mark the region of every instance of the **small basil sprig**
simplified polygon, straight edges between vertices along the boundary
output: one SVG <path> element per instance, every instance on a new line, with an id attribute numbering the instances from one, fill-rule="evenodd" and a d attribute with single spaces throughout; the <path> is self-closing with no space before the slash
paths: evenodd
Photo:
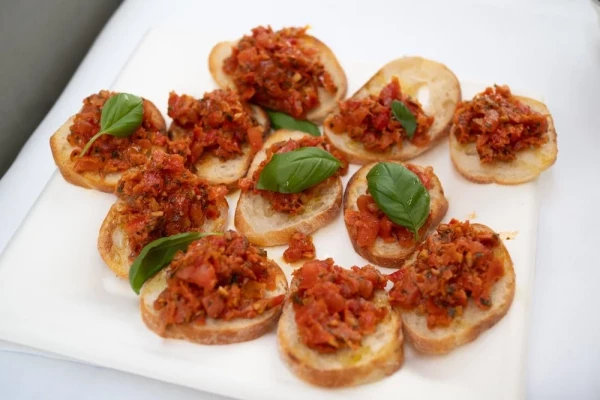
<path id="1" fill-rule="evenodd" d="M 415 235 L 415 240 L 419 240 L 418 231 L 426 221 L 430 211 L 430 195 L 417 176 L 409 170 L 399 164 L 386 162 L 380 162 L 373 167 L 367 175 L 368 189 L 379 209 L 387 215 L 391 221 L 410 230 Z"/>
<path id="2" fill-rule="evenodd" d="M 260 190 L 267 190 L 282 193 L 298 193 L 323 181 L 333 175 L 341 165 L 341 161 L 336 158 L 328 152 L 322 149 L 314 147 L 305 147 L 297 150 L 279 154 L 274 154 L 272 158 L 265 166 L 259 177 L 256 188 Z"/>
<path id="3" fill-rule="evenodd" d="M 391 105 L 392 112 L 395 118 L 400 122 L 404 129 L 408 138 L 408 139 L 412 139 L 416 130 L 417 126 L 416 118 L 409 109 L 403 102 L 398 100 L 394 100 Z"/>
<path id="4" fill-rule="evenodd" d="M 94 142 L 101 136 L 106 134 L 121 138 L 129 137 L 142 123 L 143 117 L 143 99 L 134 95 L 125 93 L 119 93 L 109 98 L 105 103 L 102 110 L 100 125 L 100 131 L 89 140 L 80 154 L 81 157 L 86 153 Z"/>
<path id="5" fill-rule="evenodd" d="M 314 124 L 308 121 L 304 120 L 297 120 L 290 116 L 284 113 L 273 111 L 267 110 L 271 123 L 274 129 L 283 129 L 296 130 L 308 133 L 314 136 L 320 136 L 321 133 L 318 127 Z"/>
<path id="6" fill-rule="evenodd" d="M 221 233 L 187 232 L 157 239 L 148 244 L 144 247 L 131 266 L 129 273 L 129 280 L 132 288 L 138 295 L 144 283 L 159 272 L 171 262 L 177 251 L 186 249 L 193 242 L 203 237 L 213 235 L 217 235 Z"/>

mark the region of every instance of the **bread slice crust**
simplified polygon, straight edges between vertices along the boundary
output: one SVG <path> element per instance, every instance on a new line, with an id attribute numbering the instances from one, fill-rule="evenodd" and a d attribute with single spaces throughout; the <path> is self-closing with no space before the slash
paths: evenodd
<path id="1" fill-rule="evenodd" d="M 192 171 L 199 177 L 211 185 L 224 185 L 230 190 L 234 190 L 238 188 L 239 179 L 245 176 L 255 153 L 249 143 L 242 144 L 242 154 L 229 160 L 223 160 L 211 154 L 203 155 L 193 166 Z M 264 129 L 264 136 L 270 131 L 270 121 L 268 115 L 261 107 L 251 105 L 253 116 Z M 173 140 L 186 134 L 185 129 L 179 127 L 172 123 L 169 129 L 169 135 Z"/>
<path id="2" fill-rule="evenodd" d="M 337 106 L 337 102 L 345 97 L 347 90 L 347 79 L 344 71 L 331 49 L 318 39 L 310 35 L 306 35 L 301 41 L 303 46 L 316 49 L 319 55 L 319 59 L 324 66 L 326 71 L 330 74 L 337 90 L 333 95 L 322 88 L 319 88 L 319 99 L 320 103 L 318 107 L 308 112 L 306 116 L 307 120 L 320 124 L 331 111 Z M 237 45 L 237 41 L 227 41 L 219 43 L 213 47 L 208 59 L 209 69 L 213 78 L 221 88 L 230 88 L 236 91 L 236 87 L 231 77 L 223 72 L 223 67 L 224 61 L 231 55 L 233 46 Z"/>
<path id="3" fill-rule="evenodd" d="M 470 298 L 462 316 L 455 318 L 449 327 L 428 329 L 426 315 L 420 315 L 415 311 L 406 312 L 400 309 L 402 316 L 404 333 L 406 337 L 419 352 L 430 354 L 445 354 L 460 346 L 475 340 L 484 332 L 492 327 L 506 315 L 512 304 L 514 298 L 516 282 L 516 277 L 512 260 L 504 244 L 500 242 L 494 250 L 495 255 L 503 260 L 505 272 L 504 276 L 493 285 L 490 298 L 493 306 L 488 310 L 480 310 Z M 485 225 L 473 223 L 472 227 L 479 231 L 494 232 Z M 409 265 L 415 261 L 416 253 L 405 264 Z"/>
<path id="4" fill-rule="evenodd" d="M 558 154 L 557 135 L 552 117 L 546 105 L 534 99 L 518 96 L 514 96 L 522 103 L 534 110 L 546 116 L 548 123 L 548 141 L 540 147 L 517 151 L 515 160 L 509 161 L 497 161 L 487 164 L 481 163 L 475 143 L 460 144 L 451 129 L 449 137 L 450 153 L 452 162 L 457 171 L 465 178 L 475 183 L 494 183 L 508 185 L 514 185 L 528 182 L 535 179 L 544 171 L 549 168 L 555 163 Z"/>
<path id="5" fill-rule="evenodd" d="M 251 243 L 261 246 L 274 246 L 288 243 L 294 232 L 299 232 L 309 235 L 331 222 L 339 213 L 342 203 L 343 188 L 341 179 L 337 178 L 321 183 L 310 200 L 306 205 L 306 210 L 301 214 L 293 216 L 273 210 L 269 203 L 260 195 L 250 191 L 241 193 L 235 210 L 234 223 L 237 230 L 248 238 Z M 266 151 L 272 144 L 291 139 L 297 140 L 311 135 L 298 131 L 278 130 L 268 138 L 262 150 L 257 153 L 248 171 L 247 176 L 251 176 L 266 158 Z"/>
<path id="6" fill-rule="evenodd" d="M 140 297 L 140 308 L 143 321 L 149 329 L 164 338 L 178 339 L 200 344 L 213 345 L 219 345 L 235 343 L 253 340 L 263 335 L 273 328 L 282 311 L 283 303 L 254 318 L 239 318 L 228 321 L 207 318 L 205 324 L 199 324 L 191 323 L 179 325 L 169 325 L 163 330 L 159 312 L 153 309 L 153 303 L 166 287 L 166 270 L 163 270 L 144 285 L 141 290 Z M 267 297 L 273 297 L 287 294 L 288 284 L 284 273 L 275 262 L 269 260 L 270 267 L 276 272 L 276 289 L 267 293 Z"/>
<path id="7" fill-rule="evenodd" d="M 336 148 L 346 156 L 350 163 L 359 164 L 366 164 L 371 162 L 387 160 L 394 161 L 404 161 L 414 158 L 435 146 L 448 133 L 456 107 L 461 99 L 461 88 L 458 80 L 454 73 L 443 64 L 420 57 L 403 57 L 387 63 L 356 92 L 352 95 L 351 99 L 359 99 L 372 95 L 378 95 L 383 87 L 390 83 L 392 77 L 398 77 L 402 92 L 408 94 L 414 98 L 418 97 L 420 89 L 426 88 L 428 92 L 428 104 L 422 104 L 426 115 L 435 117 L 434 122 L 428 132 L 430 142 L 425 146 L 416 146 L 407 140 L 403 141 L 401 147 L 396 146 L 385 152 L 375 152 L 365 149 L 363 144 L 350 138 L 347 133 L 336 134 L 329 127 L 329 121 L 336 113 L 329 114 L 324 123 L 324 134 Z"/>
<path id="8" fill-rule="evenodd" d="M 345 218 L 346 227 L 352 244 L 355 251 L 361 256 L 370 262 L 383 267 L 397 268 L 401 267 L 417 246 L 417 243 L 411 246 L 404 247 L 397 242 L 386 243 L 382 238 L 378 237 L 373 245 L 361 247 L 353 236 L 357 228 L 349 225 Z M 448 202 L 445 196 L 441 183 L 436 175 L 432 173 L 432 188 L 428 190 L 430 197 L 430 215 L 426 223 L 426 233 L 420 238 L 422 242 L 429 234 L 435 230 L 445 215 L 448 209 Z M 359 196 L 367 193 L 368 184 L 366 177 L 369 172 L 377 163 L 371 163 L 360 168 L 351 178 L 345 190 L 343 207 L 344 213 L 348 210 L 358 211 L 357 202 Z M 415 166 L 423 171 L 425 167 Z M 395 163 L 403 165 L 400 161 Z"/>
<path id="9" fill-rule="evenodd" d="M 80 173 L 75 171 L 75 164 L 70 157 L 74 147 L 68 142 L 67 138 L 70 133 L 70 129 L 74 122 L 76 116 L 72 116 L 50 137 L 50 146 L 55 163 L 65 180 L 72 184 L 85 188 L 94 189 L 104 192 L 113 193 L 122 173 L 116 172 L 103 175 L 96 172 L 86 172 Z M 152 119 L 162 121 L 162 127 L 166 129 L 166 124 L 162 115 L 153 103 L 144 99 L 152 115 Z"/>
<path id="10" fill-rule="evenodd" d="M 120 222 L 121 211 L 125 206 L 124 200 L 119 199 L 111 207 L 101 226 L 97 244 L 99 252 L 102 258 L 107 265 L 118 277 L 127 279 L 129 275 L 129 270 L 133 261 L 130 258 L 131 250 L 127 235 Z M 207 219 L 201 229 L 203 232 L 220 232 L 224 231 L 226 224 L 228 212 L 228 206 L 225 201 L 224 204 L 220 209 L 220 214 L 218 218 L 214 219 Z"/>
<path id="11" fill-rule="evenodd" d="M 402 366 L 404 358 L 402 324 L 399 314 L 389 306 L 388 296 L 386 290 L 380 290 L 375 293 L 375 302 L 388 308 L 388 315 L 378 326 L 374 333 L 363 338 L 362 345 L 358 350 L 346 349 L 340 350 L 334 353 L 324 354 L 306 346 L 299 338 L 292 301 L 288 298 L 284 306 L 282 315 L 279 321 L 277 333 L 279 350 L 282 359 L 292 372 L 305 381 L 314 385 L 331 388 L 353 386 L 376 381 L 392 374 Z M 295 278 L 292 282 L 292 288 L 298 284 Z"/>

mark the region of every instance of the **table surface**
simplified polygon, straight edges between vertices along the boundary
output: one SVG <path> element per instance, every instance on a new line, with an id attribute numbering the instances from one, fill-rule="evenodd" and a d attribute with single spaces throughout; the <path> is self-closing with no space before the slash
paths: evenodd
<path id="1" fill-rule="evenodd" d="M 93 92 L 109 87 L 147 30 L 156 25 L 182 25 L 192 29 L 200 23 L 202 31 L 213 31 L 216 38 L 229 39 L 232 31 L 243 32 L 258 24 L 313 26 L 315 34 L 331 45 L 342 60 L 360 49 L 363 57 L 383 62 L 401 54 L 415 54 L 434 57 L 446 63 L 459 75 L 483 82 L 507 83 L 542 95 L 554 116 L 559 138 L 559 159 L 555 167 L 540 177 L 541 200 L 536 273 L 527 359 L 527 399 L 573 398 L 582 399 L 600 399 L 600 347 L 597 342 L 600 326 L 599 301 L 595 295 L 600 279 L 600 270 L 592 254 L 600 236 L 597 225 L 600 220 L 592 210 L 600 199 L 600 188 L 595 184 L 600 165 L 596 150 L 600 148 L 600 139 L 596 132 L 600 123 L 600 26 L 589 1 L 549 0 L 485 0 L 431 1 L 425 2 L 403 1 L 307 1 L 296 3 L 256 1 L 220 2 L 127 0 L 110 20 L 56 104 L 32 136 L 11 169 L 0 181 L 0 252 L 4 248 L 55 169 L 48 146 L 49 137 L 80 105 L 81 99 Z M 42 356 L 31 350 L 0 343 L 0 390 L 5 398 L 91 398 L 106 399 L 158 398 L 215 400 L 223 398 L 112 370 Z M 410 38 L 394 37 L 394 27 L 406 18 L 423 18 L 423 30 Z M 343 34 L 359 26 L 351 40 L 343 40 Z M 477 46 L 470 45 L 473 37 L 478 37 Z M 227 21 L 217 17 L 228 15 Z"/>

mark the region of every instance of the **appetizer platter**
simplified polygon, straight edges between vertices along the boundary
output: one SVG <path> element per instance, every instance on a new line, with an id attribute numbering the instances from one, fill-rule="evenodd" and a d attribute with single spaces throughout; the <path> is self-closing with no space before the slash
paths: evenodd
<path id="1" fill-rule="evenodd" d="M 241 39 L 189 36 L 168 29 L 149 32 L 111 89 L 91 94 L 49 141 L 58 169 L 0 261 L 0 338 L 88 362 L 241 399 L 346 399 L 394 395 L 400 392 L 412 398 L 460 397 L 464 399 L 524 397 L 523 366 L 535 256 L 537 216 L 537 177 L 555 162 L 558 150 L 552 114 L 539 98 L 497 82 L 472 83 L 438 60 L 392 53 L 384 66 L 357 60 L 337 60 L 334 50 L 302 28 L 249 27 Z M 176 63 L 155 59 L 152 54 L 169 52 L 184 54 Z"/>

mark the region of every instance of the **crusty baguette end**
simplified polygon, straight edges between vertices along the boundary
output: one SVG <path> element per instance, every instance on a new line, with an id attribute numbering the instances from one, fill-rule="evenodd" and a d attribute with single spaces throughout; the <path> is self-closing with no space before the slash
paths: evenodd
<path id="1" fill-rule="evenodd" d="M 308 235 L 331 222 L 337 215 L 341 209 L 343 190 L 341 179 L 337 178 L 327 183 L 322 183 L 307 205 L 304 213 L 292 216 L 274 211 L 268 202 L 259 194 L 248 192 L 241 192 L 236 208 L 234 221 L 236 229 L 247 237 L 251 243 L 260 246 L 274 246 L 288 243 L 293 233 L 297 231 Z M 248 171 L 248 176 L 252 175 L 266 157 L 266 151 L 272 144 L 289 139 L 299 139 L 309 134 L 297 131 L 278 130 L 269 137 L 262 150 L 257 153 Z"/>
<path id="2" fill-rule="evenodd" d="M 111 207 L 100 228 L 98 240 L 98 249 L 102 258 L 118 277 L 127 279 L 129 275 L 129 271 L 131 264 L 130 257 L 131 251 L 125 231 L 119 225 L 119 208 L 124 205 L 120 199 Z M 221 232 L 224 230 L 228 213 L 228 206 L 224 205 L 220 210 L 220 215 L 217 219 L 211 220 L 206 220 L 202 230 L 206 232 Z"/>
<path id="3" fill-rule="evenodd" d="M 316 123 L 322 123 L 326 116 L 335 109 L 338 101 L 344 98 L 347 92 L 347 79 L 344 71 L 330 48 L 313 36 L 307 35 L 302 44 L 314 48 L 320 53 L 320 60 L 323 64 L 326 71 L 330 73 L 333 81 L 337 88 L 336 93 L 330 94 L 320 87 L 319 94 L 320 106 L 311 111 L 307 115 L 307 119 Z M 232 48 L 238 42 L 221 42 L 214 46 L 210 53 L 208 63 L 211 74 L 218 85 L 222 88 L 227 88 L 236 89 L 235 85 L 229 75 L 225 74 L 222 67 L 225 59 L 231 55 Z"/>
<path id="4" fill-rule="evenodd" d="M 142 318 L 147 327 L 162 337 L 185 340 L 196 343 L 214 345 L 236 343 L 256 339 L 270 330 L 274 325 L 281 313 L 282 305 L 276 307 L 255 318 L 249 319 L 240 318 L 228 321 L 207 318 L 205 325 L 189 324 L 168 326 L 165 330 L 161 329 L 160 315 L 153 307 L 154 301 L 166 287 L 166 270 L 163 270 L 144 285 L 141 290 L 140 303 Z M 288 285 L 285 275 L 279 266 L 271 260 L 271 265 L 276 271 L 277 288 L 273 291 L 268 293 L 268 297 L 273 297 L 287 293 Z"/>
<path id="5" fill-rule="evenodd" d="M 423 315 L 418 315 L 416 311 L 407 312 L 400 310 L 402 316 L 404 333 L 417 350 L 424 353 L 433 354 L 444 354 L 459 346 L 475 340 L 479 335 L 497 323 L 508 311 L 512 303 L 515 292 L 515 282 L 516 278 L 511 257 L 501 241 L 499 245 L 494 251 L 496 255 L 504 260 L 505 275 L 493 286 L 491 293 L 492 308 L 488 310 L 481 310 L 469 299 L 469 305 L 465 310 L 462 316 L 455 318 L 448 328 L 436 328 L 432 330 L 427 327 L 427 318 Z M 471 224 L 474 229 L 485 231 L 492 231 L 489 227 L 479 224 Z M 414 262 L 414 256 L 407 263 Z"/>
<path id="6" fill-rule="evenodd" d="M 396 242 L 386 243 L 383 239 L 378 237 L 373 245 L 368 247 L 361 247 L 349 232 L 354 228 L 346 224 L 352 244 L 356 252 L 371 263 L 381 266 L 397 268 L 401 267 L 416 247 L 416 244 L 409 247 L 404 247 Z M 427 222 L 427 233 L 423 235 L 423 239 L 436 229 L 448 210 L 448 202 L 444 194 L 444 190 L 437 176 L 433 173 L 432 180 L 432 189 L 429 190 L 430 198 L 430 217 Z M 367 193 L 368 184 L 366 178 L 369 171 L 374 167 L 376 163 L 372 163 L 361 167 L 353 176 L 350 180 L 346 188 L 344 196 L 344 213 L 348 210 L 358 210 L 357 205 L 357 200 L 359 196 Z"/>
<path id="7" fill-rule="evenodd" d="M 75 165 L 70 156 L 74 148 L 70 144 L 67 139 L 70 133 L 70 129 L 74 122 L 76 116 L 72 116 L 51 136 L 50 143 L 52 154 L 55 162 L 65 180 L 75 185 L 86 188 L 94 189 L 105 192 L 113 193 L 122 173 L 120 172 L 109 173 L 104 176 L 98 173 L 90 172 L 79 173 L 75 171 Z M 165 123 L 161 113 L 152 102 L 145 100 L 145 104 L 149 106 L 147 110 L 151 113 L 150 119 L 161 122 L 164 129 Z"/>
<path id="8" fill-rule="evenodd" d="M 81 173 L 75 172 L 75 165 L 70 156 L 74 148 L 70 144 L 67 139 L 74 121 L 74 116 L 72 116 L 50 137 L 50 144 L 54 160 L 64 179 L 74 185 L 86 188 L 94 189 L 105 192 L 112 193 L 121 176 L 121 173 L 113 173 L 102 176 L 96 173 L 88 172 Z"/>
<path id="9" fill-rule="evenodd" d="M 476 149 L 476 143 L 460 144 L 454 134 L 450 133 L 450 153 L 453 164 L 460 174 L 469 180 L 476 183 L 494 183 L 511 185 L 524 183 L 535 179 L 545 170 L 552 166 L 555 162 L 558 154 L 557 135 L 552 117 L 546 105 L 533 99 L 515 96 L 522 103 L 528 105 L 531 109 L 547 116 L 548 124 L 548 141 L 540 147 L 519 151 L 515 160 L 508 162 L 499 161 L 489 164 L 482 164 Z"/>
<path id="10" fill-rule="evenodd" d="M 326 387 L 337 387 L 358 385 L 379 380 L 395 372 L 401 367 L 404 357 L 403 346 L 402 321 L 396 311 L 390 308 L 388 315 L 378 326 L 376 331 L 363 339 L 362 347 L 357 350 L 346 349 L 330 354 L 322 354 L 308 347 L 300 341 L 296 324 L 293 306 L 289 299 L 284 306 L 283 312 L 278 325 L 278 341 L 281 357 L 291 370 L 302 379 L 315 385 Z M 383 290 L 376 292 L 376 302 L 389 306 L 387 293 Z"/>
<path id="11" fill-rule="evenodd" d="M 419 147 L 405 140 L 400 148 L 396 146 L 386 152 L 373 152 L 365 149 L 362 143 L 353 140 L 346 133 L 338 134 L 331 131 L 326 120 L 323 127 L 325 135 L 337 149 L 343 153 L 352 164 L 365 164 L 376 161 L 387 160 L 405 161 L 414 158 L 432 147 L 448 133 L 456 107 L 461 99 L 461 89 L 457 77 L 445 65 L 419 57 L 403 57 L 390 62 L 383 67 L 362 87 L 351 97 L 355 99 L 366 97 L 371 94 L 378 95 L 383 87 L 387 85 L 394 76 L 398 78 L 402 91 L 416 98 L 420 89 L 428 89 L 428 103 L 422 104 L 426 115 L 433 115 L 435 119 L 428 132 L 430 139 L 428 146 Z M 333 114 L 327 117 L 333 118 Z"/>

